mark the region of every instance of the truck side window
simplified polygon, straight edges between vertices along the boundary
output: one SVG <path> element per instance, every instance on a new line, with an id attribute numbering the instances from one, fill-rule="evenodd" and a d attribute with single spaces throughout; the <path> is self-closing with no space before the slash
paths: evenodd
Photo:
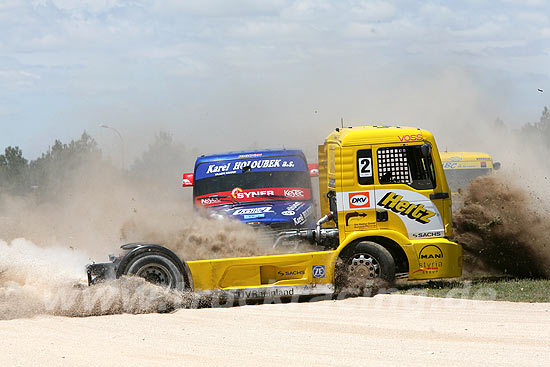
<path id="1" fill-rule="evenodd" d="M 380 184 L 405 184 L 419 190 L 432 189 L 436 187 L 435 174 L 433 163 L 431 156 L 426 157 L 422 155 L 421 146 L 415 146 L 387 147 L 377 149 L 378 171 L 378 175 Z"/>
<path id="2" fill-rule="evenodd" d="M 362 150 L 357 150 L 357 173 L 358 181 L 360 185 L 373 185 L 374 183 L 373 171 L 372 156 L 372 149 L 366 149 Z"/>

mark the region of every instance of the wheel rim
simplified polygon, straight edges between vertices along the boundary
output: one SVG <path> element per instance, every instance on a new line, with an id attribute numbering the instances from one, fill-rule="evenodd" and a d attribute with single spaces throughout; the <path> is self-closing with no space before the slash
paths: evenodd
<path id="1" fill-rule="evenodd" d="M 172 283 L 172 278 L 168 269 L 162 265 L 158 264 L 149 264 L 140 268 L 135 274 L 136 276 L 144 278 L 148 282 L 158 285 L 171 287 Z"/>
<path id="2" fill-rule="evenodd" d="M 363 253 L 353 255 L 348 264 L 348 268 L 350 273 L 353 277 L 359 278 L 370 279 L 375 279 L 380 277 L 380 267 L 379 263 L 376 258 L 369 254 Z"/>

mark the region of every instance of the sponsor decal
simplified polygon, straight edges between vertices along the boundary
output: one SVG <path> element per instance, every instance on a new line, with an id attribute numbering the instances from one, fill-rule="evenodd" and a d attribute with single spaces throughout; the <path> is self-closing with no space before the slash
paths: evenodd
<path id="1" fill-rule="evenodd" d="M 303 270 L 295 270 L 293 271 L 278 271 L 277 274 L 281 277 L 293 276 L 300 275 L 305 275 L 305 271 Z"/>
<path id="2" fill-rule="evenodd" d="M 233 215 L 241 215 L 260 214 L 264 213 L 271 212 L 271 207 L 259 207 L 255 208 L 246 208 L 238 209 L 233 212 Z"/>
<path id="3" fill-rule="evenodd" d="M 199 180 L 204 178 L 224 175 L 242 173 L 244 169 L 254 172 L 279 171 L 300 171 L 307 172 L 309 171 L 304 160 L 300 157 L 296 156 L 292 156 L 281 158 L 261 158 L 245 155 L 240 157 L 245 159 L 228 160 L 224 160 L 216 162 L 209 162 L 202 163 L 196 166 L 195 180 Z"/>
<path id="4" fill-rule="evenodd" d="M 244 215 L 243 218 L 246 219 L 253 219 L 264 218 L 265 216 L 265 214 L 261 213 L 263 214 L 256 214 Z"/>
<path id="5" fill-rule="evenodd" d="M 262 153 L 256 153 L 252 154 L 242 154 L 237 157 L 239 158 L 250 158 L 261 157 L 262 155 Z"/>
<path id="6" fill-rule="evenodd" d="M 457 162 L 444 162 L 443 165 L 443 169 L 456 169 L 456 168 L 458 164 Z"/>
<path id="7" fill-rule="evenodd" d="M 348 195 L 350 208 L 354 209 L 357 208 L 366 208 L 370 207 L 370 193 L 368 192 L 359 192 L 355 193 L 351 193 Z"/>
<path id="8" fill-rule="evenodd" d="M 228 164 L 219 165 L 213 164 L 209 165 L 206 171 L 206 174 L 212 174 L 216 173 L 225 172 L 229 171 L 231 164 L 232 163 L 226 163 Z"/>
<path id="9" fill-rule="evenodd" d="M 481 168 L 486 168 L 487 166 L 487 162 L 486 161 L 482 161 L 481 164 Z"/>
<path id="10" fill-rule="evenodd" d="M 301 213 L 298 217 L 294 218 L 293 219 L 295 225 L 300 225 L 306 222 L 309 216 L 312 214 L 313 210 L 311 206 L 310 206 Z"/>
<path id="11" fill-rule="evenodd" d="M 423 139 L 423 138 L 422 134 L 411 134 L 413 135 L 408 135 L 398 136 L 399 140 L 402 142 L 418 141 L 422 141 Z"/>
<path id="12" fill-rule="evenodd" d="M 419 265 L 420 269 L 416 270 L 415 273 L 422 271 L 426 273 L 434 273 L 438 271 L 443 265 L 443 253 L 441 249 L 436 245 L 427 245 L 422 248 L 418 255 Z"/>
<path id="13" fill-rule="evenodd" d="M 295 212 L 290 210 L 287 210 L 280 213 L 283 215 L 286 216 L 291 216 L 295 215 Z"/>
<path id="14" fill-rule="evenodd" d="M 225 204 L 231 204 L 256 201 L 271 201 L 276 200 L 278 201 L 286 199 L 289 206 L 285 210 L 297 211 L 297 209 L 305 205 L 304 200 L 310 200 L 311 196 L 310 189 L 306 188 L 291 187 L 281 188 L 268 188 L 246 189 L 240 187 L 236 187 L 230 191 L 216 192 L 197 196 L 195 199 L 197 205 L 207 206 Z M 301 197 L 292 197 L 284 196 L 285 192 L 295 196 L 297 195 Z"/>
<path id="15" fill-rule="evenodd" d="M 284 196 L 291 198 L 304 198 L 305 196 L 304 191 L 300 189 L 284 189 L 283 192 Z"/>
<path id="16" fill-rule="evenodd" d="M 426 224 L 430 223 L 431 219 L 436 213 L 432 211 L 425 208 L 423 204 L 413 204 L 405 200 L 402 200 L 403 196 L 392 192 L 388 192 L 378 203 L 379 206 L 389 209 L 398 214 L 405 216 L 422 224 Z"/>
<path id="17" fill-rule="evenodd" d="M 244 191 L 241 187 L 235 187 L 231 192 L 232 197 L 236 199 L 244 199 L 267 196 L 272 196 L 276 193 L 272 190 L 248 190 Z"/>
<path id="18" fill-rule="evenodd" d="M 349 226 L 349 220 L 355 217 L 367 217 L 367 214 L 365 213 L 353 212 L 349 212 L 351 213 L 347 213 L 345 217 L 346 222 L 346 226 Z"/>
<path id="19" fill-rule="evenodd" d="M 423 247 L 419 254 L 419 260 L 440 259 L 444 258 L 443 257 L 443 253 L 441 249 L 436 245 L 428 245 L 424 247 Z"/>
<path id="20" fill-rule="evenodd" d="M 414 233 L 411 235 L 415 238 L 426 238 L 439 237 L 443 237 L 443 231 L 431 231 L 433 232 L 428 232 Z"/>
<path id="21" fill-rule="evenodd" d="M 315 278 L 324 278 L 325 276 L 325 266 L 323 265 L 317 265 L 312 267 L 312 277 Z"/>
<path id="22" fill-rule="evenodd" d="M 222 202 L 223 201 L 218 198 L 205 198 L 200 200 L 202 205 L 213 205 L 218 204 Z"/>
<path id="23" fill-rule="evenodd" d="M 305 205 L 304 203 L 300 202 L 294 202 L 294 203 L 290 205 L 285 209 L 288 211 L 295 211 Z"/>
<path id="24" fill-rule="evenodd" d="M 233 170 L 241 170 L 246 167 L 250 167 L 250 169 L 263 168 L 273 168 L 290 167 L 294 167 L 294 162 L 280 159 L 264 159 L 266 160 L 242 161 L 238 161 L 234 163 Z"/>
<path id="25" fill-rule="evenodd" d="M 229 293 L 235 294 L 236 298 L 261 298 L 272 297 L 293 296 L 295 288 L 284 288 L 280 289 L 276 288 L 269 288 L 267 289 L 263 289 L 241 290 L 237 290 Z"/>

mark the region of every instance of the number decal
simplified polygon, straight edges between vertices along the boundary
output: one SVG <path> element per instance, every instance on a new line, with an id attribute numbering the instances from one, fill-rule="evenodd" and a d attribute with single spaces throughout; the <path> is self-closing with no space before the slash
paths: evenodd
<path id="1" fill-rule="evenodd" d="M 362 177 L 371 177 L 373 176 L 372 169 L 372 159 L 370 158 L 360 158 L 358 159 L 359 169 L 359 176 Z"/>

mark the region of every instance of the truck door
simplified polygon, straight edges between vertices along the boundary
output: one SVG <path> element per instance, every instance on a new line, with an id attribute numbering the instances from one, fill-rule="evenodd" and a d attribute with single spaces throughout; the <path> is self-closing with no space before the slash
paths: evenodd
<path id="1" fill-rule="evenodd" d="M 442 193 L 441 188 L 447 184 L 444 180 L 436 180 L 436 173 L 432 156 L 432 150 L 429 144 L 382 144 L 373 147 L 376 174 L 375 175 L 375 196 L 378 227 L 382 229 L 387 228 L 399 231 L 411 239 L 441 237 L 445 236 L 444 222 L 442 216 L 444 209 L 443 199 L 449 198 L 449 193 Z"/>
<path id="2" fill-rule="evenodd" d="M 363 231 L 377 228 L 376 227 L 375 195 L 374 190 L 374 175 L 372 149 L 373 148 L 369 145 L 343 147 L 341 150 L 341 179 L 342 189 L 337 195 L 339 222 L 339 228 L 347 233 L 358 231 Z"/>

